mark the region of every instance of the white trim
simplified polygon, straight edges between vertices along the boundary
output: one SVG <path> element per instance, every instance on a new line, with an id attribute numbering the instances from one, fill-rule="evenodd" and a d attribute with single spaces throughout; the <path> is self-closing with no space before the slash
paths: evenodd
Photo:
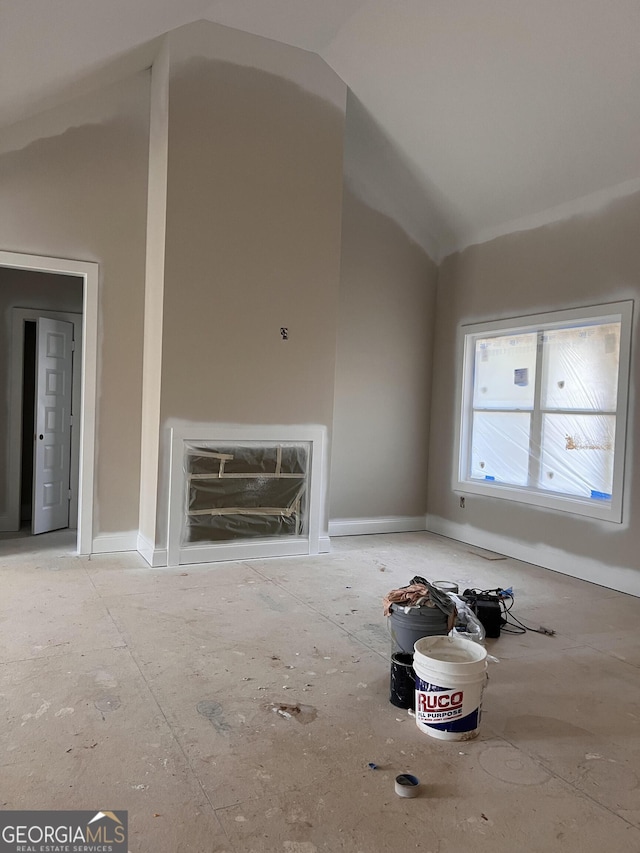
<path id="1" fill-rule="evenodd" d="M 153 543 L 150 542 L 147 537 L 138 532 L 136 543 L 136 549 L 149 565 L 153 567 L 153 556 L 154 548 Z"/>
<path id="2" fill-rule="evenodd" d="M 82 380 L 82 403 L 80 411 L 80 452 L 78 494 L 78 527 L 77 550 L 80 555 L 90 555 L 93 542 L 94 487 L 97 378 L 98 303 L 99 291 L 99 265 L 93 262 L 63 259 L 4 251 L 0 251 L 0 266 L 66 275 L 74 275 L 83 278 Z M 19 465 L 19 460 L 11 460 L 11 466 Z"/>
<path id="3" fill-rule="evenodd" d="M 329 534 L 333 537 L 373 534 L 380 534 L 421 531 L 425 531 L 425 516 L 412 517 L 404 516 L 394 516 L 390 517 L 381 517 L 350 519 L 335 519 L 329 521 Z"/>
<path id="4" fill-rule="evenodd" d="M 100 554 L 121 552 L 136 551 L 137 539 L 138 535 L 136 531 L 108 534 L 99 534 L 93 540 L 91 553 L 95 554 Z"/>
<path id="5" fill-rule="evenodd" d="M 292 539 L 258 539 L 249 541 L 227 542 L 220 544 L 191 545 L 179 548 L 177 562 L 169 562 L 170 567 L 186 564 L 207 563 L 225 561 L 234 561 L 294 556 L 307 556 L 311 554 L 309 539 L 303 537 Z"/>
<path id="6" fill-rule="evenodd" d="M 274 556 L 313 555 L 320 553 L 320 538 L 323 525 L 322 515 L 326 476 L 326 427 L 313 425 L 246 425 L 212 424 L 171 427 L 171 454 L 170 458 L 167 562 L 170 567 L 193 562 L 212 562 L 222 560 L 238 560 Z M 181 546 L 181 540 L 184 511 L 184 478 L 183 471 L 185 442 L 229 442 L 262 441 L 266 442 L 289 441 L 309 442 L 311 446 L 311 462 L 309 496 L 309 537 L 266 539 L 228 543 Z"/>
<path id="7" fill-rule="evenodd" d="M 146 243 L 143 342 L 140 457 L 139 504 L 138 527 L 145 538 L 155 539 L 158 511 L 158 463 L 160 452 L 160 426 L 163 344 L 164 285 L 165 267 L 168 154 L 169 54 L 169 37 L 164 37 L 151 69 L 150 113 L 148 169 L 147 222 Z"/>
<path id="8" fill-rule="evenodd" d="M 478 547 L 608 588 L 640 597 L 640 570 L 613 566 L 588 557 L 571 553 L 539 543 L 531 544 L 473 527 L 467 524 L 461 524 L 427 513 L 426 525 L 427 531 L 464 543 Z"/>
<path id="9" fill-rule="evenodd" d="M 137 550 L 151 568 L 159 568 L 167 566 L 167 549 L 156 549 L 151 541 L 146 537 L 140 533 L 137 534 Z"/>
<path id="10" fill-rule="evenodd" d="M 168 563 L 166 549 L 155 549 L 150 541 L 145 537 L 139 534 L 137 538 L 137 550 L 151 568 L 160 568 L 167 567 Z M 321 536 L 319 539 L 318 554 L 330 553 L 331 548 L 329 536 Z M 232 560 L 236 560 L 240 559 L 236 552 L 231 552 L 229 556 L 223 557 L 220 549 L 218 550 L 212 560 L 207 560 L 207 562 L 215 562 L 225 559 Z M 193 551 L 189 549 L 186 562 L 194 563 L 203 561 L 193 559 Z M 253 558 L 265 556 L 264 547 L 261 547 L 260 554 L 254 555 Z M 307 555 L 309 550 L 303 550 L 302 555 Z M 279 553 L 273 556 L 288 556 Z M 241 559 L 249 559 L 244 557 Z"/>
<path id="11" fill-rule="evenodd" d="M 630 359 L 630 341 L 633 316 L 633 300 L 601 304 L 517 317 L 513 317 L 462 325 L 458 329 L 457 351 L 463 353 L 462 371 L 457 384 L 456 405 L 454 467 L 452 474 L 452 490 L 457 493 L 472 494 L 508 500 L 616 523 L 622 522 L 627 427 Z M 503 483 L 485 483 L 467 477 L 471 452 L 471 414 L 473 407 L 475 342 L 477 337 L 505 334 L 517 335 L 563 327 L 584 321 L 598 323 L 620 321 L 621 327 L 619 361 L 612 498 L 608 502 L 557 493 L 529 486 L 514 486 Z"/>

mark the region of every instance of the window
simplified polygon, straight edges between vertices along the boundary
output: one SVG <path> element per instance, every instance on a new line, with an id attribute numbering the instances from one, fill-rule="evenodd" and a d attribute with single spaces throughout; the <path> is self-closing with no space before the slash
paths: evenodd
<path id="1" fill-rule="evenodd" d="M 622 518 L 622 496 L 632 302 L 623 302 L 570 311 L 565 311 L 463 327 L 464 359 L 459 436 L 459 463 L 456 490 L 493 496 L 620 522 Z"/>

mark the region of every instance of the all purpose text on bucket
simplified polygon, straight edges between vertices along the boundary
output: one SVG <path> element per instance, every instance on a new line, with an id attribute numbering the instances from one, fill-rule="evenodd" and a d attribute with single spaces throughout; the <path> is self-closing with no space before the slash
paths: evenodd
<path id="1" fill-rule="evenodd" d="M 452 718 L 461 716 L 464 697 L 463 691 L 457 691 L 452 693 L 444 692 L 431 693 L 427 692 L 417 692 L 417 710 L 423 720 L 429 719 L 433 720 L 438 719 Z"/>

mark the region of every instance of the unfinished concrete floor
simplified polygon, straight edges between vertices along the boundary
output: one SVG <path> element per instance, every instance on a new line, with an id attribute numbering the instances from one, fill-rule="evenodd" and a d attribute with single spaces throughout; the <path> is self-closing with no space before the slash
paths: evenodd
<path id="1" fill-rule="evenodd" d="M 512 560 L 491 561 L 470 552 L 466 546 L 424 533 L 334 539 L 332 555 L 152 570 L 135 554 L 77 558 L 67 532 L 36 539 L 0 540 L 0 809 L 128 809 L 131 853 L 313 853 L 317 851 L 459 853 L 640 851 L 640 600 Z M 479 739 L 462 743 L 436 741 L 418 730 L 413 719 L 388 703 L 390 645 L 381 608 L 382 594 L 409 581 L 416 572 L 432 579 L 453 579 L 466 586 L 515 588 L 517 615 L 526 622 L 554 627 L 558 635 L 504 636 L 488 645 L 501 662 L 491 666 Z M 402 771 L 417 775 L 424 785 L 419 799 L 398 799 L 393 778 Z M 308 715 L 285 717 L 272 711 L 279 702 L 311 706 Z"/>

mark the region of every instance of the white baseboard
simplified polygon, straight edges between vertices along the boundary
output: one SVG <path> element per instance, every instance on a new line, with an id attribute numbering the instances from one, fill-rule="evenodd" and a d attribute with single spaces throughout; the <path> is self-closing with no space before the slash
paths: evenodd
<path id="1" fill-rule="evenodd" d="M 99 534 L 93 538 L 91 549 L 91 554 L 96 554 L 111 553 L 136 550 L 137 531 L 110 534 Z"/>
<path id="2" fill-rule="evenodd" d="M 335 519 L 329 521 L 329 536 L 344 536 L 425 531 L 425 515 L 416 517 L 400 516 L 365 518 L 351 519 Z"/>
<path id="3" fill-rule="evenodd" d="M 103 554 L 130 551 L 137 551 L 152 568 L 167 567 L 167 550 L 157 548 L 143 535 L 135 531 L 126 533 L 110 534 L 101 534 L 93 538 L 91 554 Z M 247 547 L 247 543 L 238 543 L 237 545 L 227 546 L 223 549 L 214 545 L 207 558 L 202 548 L 184 549 L 183 559 L 185 563 L 194 562 L 242 559 L 256 559 L 250 546 L 248 556 L 244 555 L 242 549 Z M 308 543 L 306 539 L 302 552 L 297 541 L 290 545 L 274 545 L 275 551 L 282 550 L 282 554 L 273 553 L 277 556 L 285 556 L 291 551 L 301 555 L 308 554 Z M 330 536 L 320 536 L 318 553 L 330 553 Z M 266 550 L 272 551 L 270 543 Z M 270 552 L 264 556 L 273 556 Z"/>
<path id="4" fill-rule="evenodd" d="M 635 596 L 640 596 L 640 571 L 629 568 L 613 566 L 585 556 L 575 554 L 541 544 L 529 544 L 505 536 L 497 535 L 466 524 L 461 524 L 428 513 L 426 523 L 427 530 L 454 540 L 495 552 L 570 576 Z"/>
<path id="5" fill-rule="evenodd" d="M 187 546 L 181 549 L 178 556 L 179 563 L 175 565 L 186 565 L 204 562 L 213 562 L 252 559 L 259 557 L 288 556 L 294 555 L 303 556 L 308 555 L 308 541 L 301 552 L 299 542 L 295 541 L 289 544 L 275 543 L 248 543 L 244 541 L 222 545 L 205 545 Z M 168 567 L 168 554 L 167 549 L 155 549 L 147 538 L 139 534 L 137 550 L 152 568 Z M 319 542 L 318 553 L 330 553 L 330 536 L 319 536 Z"/>
<path id="6" fill-rule="evenodd" d="M 137 536 L 136 548 L 151 568 L 161 568 L 167 566 L 167 549 L 156 549 L 153 543 L 140 533 Z"/>
<path id="7" fill-rule="evenodd" d="M 205 543 L 186 545 L 181 547 L 175 557 L 169 555 L 169 563 L 171 567 L 190 564 L 235 561 L 265 559 L 275 557 L 308 556 L 310 552 L 308 539 L 291 537 L 287 539 L 240 540 L 220 543 Z"/>

